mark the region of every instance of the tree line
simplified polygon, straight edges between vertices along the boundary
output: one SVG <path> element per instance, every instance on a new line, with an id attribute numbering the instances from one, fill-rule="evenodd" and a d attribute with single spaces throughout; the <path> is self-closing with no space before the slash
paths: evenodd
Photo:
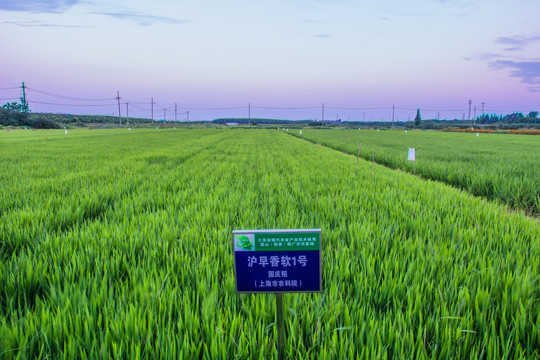
<path id="1" fill-rule="evenodd" d="M 125 124 L 128 120 L 131 124 L 140 123 L 152 123 L 154 120 L 143 118 L 131 118 L 102 115 L 82 115 L 39 113 L 32 113 L 26 103 L 9 102 L 0 107 L 0 126 L 14 126 L 47 129 L 61 128 L 67 126 L 85 127 L 91 124 Z M 478 125 L 484 125 L 519 126 L 537 126 L 539 111 L 531 111 L 526 115 L 520 111 L 509 114 L 483 114 L 472 120 Z M 294 121 L 283 119 L 258 119 L 236 118 L 221 118 L 213 120 L 214 123 L 236 122 L 240 124 L 268 124 L 305 123 L 310 126 L 322 126 L 321 122 L 309 120 L 299 121 Z M 423 120 L 418 108 L 414 123 L 395 122 L 397 126 L 424 128 L 430 128 L 439 123 L 443 124 L 468 125 L 471 120 L 437 120 L 433 119 Z M 343 122 L 339 121 L 339 125 L 355 124 L 381 126 L 380 122 L 349 121 Z"/>

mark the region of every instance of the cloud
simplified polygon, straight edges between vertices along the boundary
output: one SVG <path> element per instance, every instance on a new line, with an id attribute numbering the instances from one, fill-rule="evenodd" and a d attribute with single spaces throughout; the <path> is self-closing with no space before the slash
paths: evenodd
<path id="1" fill-rule="evenodd" d="M 442 4 L 445 6 L 449 6 L 449 7 L 461 10 L 459 16 L 466 16 L 470 15 L 468 12 L 473 11 L 480 10 L 480 6 L 478 5 L 477 1 L 463 0 L 433 0 L 434 2 Z M 467 11 L 467 12 L 463 12 L 463 11 Z"/>
<path id="2" fill-rule="evenodd" d="M 488 52 L 487 53 L 483 53 L 479 55 L 479 59 L 483 61 L 492 61 L 495 59 L 499 59 L 504 57 L 500 54 Z"/>
<path id="3" fill-rule="evenodd" d="M 494 44 L 502 45 L 500 53 L 484 53 L 477 57 L 477 59 L 486 63 L 491 69 L 499 71 L 506 71 L 510 77 L 518 79 L 523 83 L 529 85 L 527 89 L 531 92 L 540 92 L 540 60 L 536 57 L 526 59 L 520 52 L 525 51 L 525 47 L 536 42 L 540 42 L 540 33 L 534 33 L 529 35 L 503 36 L 495 39 Z"/>
<path id="4" fill-rule="evenodd" d="M 520 61 L 500 60 L 490 62 L 490 66 L 496 69 L 510 69 L 510 76 L 517 78 L 520 78 L 523 83 L 534 85 L 540 85 L 540 61 Z"/>
<path id="5" fill-rule="evenodd" d="M 36 13 L 61 13 L 65 11 L 71 7 L 79 2 L 79 0 L 0 0 L 0 10 L 16 11 Z"/>
<path id="6" fill-rule="evenodd" d="M 311 24 L 315 24 L 328 23 L 328 21 L 326 21 L 318 19 L 302 19 L 301 22 Z"/>
<path id="7" fill-rule="evenodd" d="M 508 45 L 512 45 L 504 50 L 509 51 L 518 51 L 523 49 L 523 47 L 535 42 L 540 41 L 540 34 L 534 34 L 527 36 L 521 35 L 506 37 L 498 37 L 495 41 L 495 43 L 499 44 Z"/>
<path id="8" fill-rule="evenodd" d="M 134 12 L 97 12 L 93 14 L 107 16 L 123 20 L 126 20 L 135 22 L 141 26 L 147 26 L 156 23 L 181 24 L 187 22 L 184 20 L 160 16 L 149 15 L 133 13 Z"/>
<path id="9" fill-rule="evenodd" d="M 45 23 L 40 22 L 36 21 L 26 21 L 28 22 L 20 21 L 6 21 L 3 23 L 13 25 L 21 27 L 51 27 L 72 28 L 88 28 L 93 26 L 70 25 L 61 24 Z"/>

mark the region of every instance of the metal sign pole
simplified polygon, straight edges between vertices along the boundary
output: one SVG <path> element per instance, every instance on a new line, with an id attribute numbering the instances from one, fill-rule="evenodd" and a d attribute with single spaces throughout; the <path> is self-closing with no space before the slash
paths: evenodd
<path id="1" fill-rule="evenodd" d="M 277 359 L 285 359 L 285 349 L 286 345 L 283 300 L 283 293 L 293 293 L 302 292 L 306 293 L 321 292 L 322 288 L 321 253 L 321 229 L 276 229 L 274 230 L 233 230 L 232 235 L 234 254 L 234 268 L 237 293 L 262 293 L 275 294 L 276 300 L 275 331 L 274 341 L 277 345 Z"/>
<path id="2" fill-rule="evenodd" d="M 277 344 L 278 356 L 278 360 L 281 360 L 285 358 L 284 355 L 285 346 L 284 342 L 285 338 L 284 323 L 283 304 L 282 293 L 276 293 L 276 316 L 277 334 L 278 340 Z"/>

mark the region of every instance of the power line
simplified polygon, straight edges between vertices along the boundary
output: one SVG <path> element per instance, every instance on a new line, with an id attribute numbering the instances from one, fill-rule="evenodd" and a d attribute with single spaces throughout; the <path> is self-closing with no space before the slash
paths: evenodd
<path id="1" fill-rule="evenodd" d="M 248 119 L 252 116 L 251 109 L 266 110 L 313 110 L 318 109 L 322 110 L 322 119 L 326 118 L 325 109 L 360 111 L 375 111 L 392 109 L 392 115 L 393 124 L 398 115 L 394 110 L 405 111 L 416 111 L 417 107 L 411 108 L 391 106 L 373 107 L 328 106 L 326 103 L 318 106 L 260 106 L 254 105 L 249 102 L 247 105 L 235 106 L 198 107 L 192 108 L 188 106 L 184 106 L 180 109 L 176 103 L 167 107 L 156 103 L 153 98 L 148 102 L 142 102 L 132 101 L 125 98 L 120 98 L 119 90 L 116 97 L 96 98 L 86 98 L 63 95 L 49 92 L 26 86 L 26 89 L 35 94 L 40 94 L 63 99 L 74 100 L 73 104 L 63 102 L 26 100 L 32 104 L 38 104 L 55 106 L 78 107 L 103 107 L 118 106 L 118 116 L 121 116 L 121 104 L 126 104 L 126 113 L 128 113 L 128 102 L 133 108 L 152 113 L 150 118 L 154 119 L 154 105 L 159 110 L 165 110 L 164 117 L 166 117 L 166 111 L 174 111 L 176 120 L 180 110 L 187 110 L 179 114 L 183 115 L 187 115 L 189 111 L 219 111 L 247 109 Z M 424 109 L 420 106 L 423 112 L 436 112 L 439 119 L 442 112 L 449 113 L 453 112 L 466 114 L 468 110 L 470 120 L 471 116 L 472 100 L 468 100 L 468 109 Z M 492 109 L 484 109 L 485 104 L 482 101 L 482 115 L 486 112 L 502 113 L 506 113 L 523 112 Z M 8 97 L 4 98 L 0 98 L 0 101 L 14 101 L 19 99 L 16 97 Z M 10 87 L 0 88 L 0 90 L 10 90 L 21 89 L 21 85 L 16 87 Z M 365 122 L 365 113 L 362 115 Z M 476 106 L 474 106 L 476 116 Z M 122 103 L 120 99 L 124 100 Z"/>
<path id="2" fill-rule="evenodd" d="M 150 109 L 141 107 L 136 105 L 133 103 L 129 102 L 130 106 L 131 106 L 137 109 L 145 111 L 150 111 Z M 145 103 L 148 104 L 150 103 Z"/>
<path id="3" fill-rule="evenodd" d="M 81 107 L 88 106 L 97 107 L 114 106 L 118 104 L 63 104 L 55 103 L 43 102 L 31 100 L 27 101 L 27 102 L 31 103 L 48 105 L 61 106 L 72 106 Z"/>
<path id="4" fill-rule="evenodd" d="M 390 109 L 393 107 L 371 107 L 373 108 L 367 107 L 343 107 L 329 106 L 325 105 L 325 108 L 329 109 L 348 110 L 381 110 Z M 396 109 L 398 109 L 397 106 Z"/>
<path id="5" fill-rule="evenodd" d="M 158 106 L 160 109 L 161 110 L 167 109 L 168 111 L 168 108 L 160 105 L 156 103 L 154 103 L 157 109 Z"/>
<path id="6" fill-rule="evenodd" d="M 443 112 L 441 111 L 448 112 L 461 112 L 467 110 L 465 109 L 424 109 L 420 107 L 421 111 L 425 112 L 429 111 L 430 112 Z M 416 108 L 408 108 L 397 107 L 394 109 L 402 110 L 415 111 L 418 109 Z"/>
<path id="7" fill-rule="evenodd" d="M 113 97 L 111 98 L 83 98 L 73 97 L 62 95 L 55 94 L 38 90 L 34 88 L 26 87 L 26 88 L 35 92 L 50 96 L 67 99 L 83 101 L 100 101 L 115 100 L 117 99 Z"/>
<path id="8" fill-rule="evenodd" d="M 236 107 L 225 107 L 217 108 L 219 107 L 213 108 L 189 108 L 190 110 L 205 111 L 223 110 L 227 110 L 242 109 L 248 108 L 248 106 L 238 106 Z M 183 108 L 187 108 L 189 107 L 185 107 Z"/>
<path id="9" fill-rule="evenodd" d="M 138 105 L 150 104 L 150 102 L 136 102 L 129 99 L 123 98 L 125 101 L 130 103 L 131 104 L 140 104 Z"/>
<path id="10" fill-rule="evenodd" d="M 308 110 L 317 109 L 321 108 L 319 106 L 315 107 L 277 107 L 261 106 L 257 106 L 251 105 L 251 108 L 258 109 L 278 110 Z"/>

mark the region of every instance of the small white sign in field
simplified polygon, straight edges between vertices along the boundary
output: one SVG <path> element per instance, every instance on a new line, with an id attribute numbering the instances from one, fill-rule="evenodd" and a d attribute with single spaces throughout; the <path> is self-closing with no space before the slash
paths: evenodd
<path id="1" fill-rule="evenodd" d="M 417 149 L 413 148 L 409 148 L 408 153 L 408 158 L 407 160 L 411 161 L 415 161 L 415 150 Z"/>

